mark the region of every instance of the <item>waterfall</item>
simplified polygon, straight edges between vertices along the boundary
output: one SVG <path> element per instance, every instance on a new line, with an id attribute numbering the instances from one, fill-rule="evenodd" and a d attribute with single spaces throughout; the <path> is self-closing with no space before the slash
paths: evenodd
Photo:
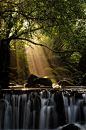
<path id="1" fill-rule="evenodd" d="M 3 94 L 2 98 L 0 100 L 0 129 L 56 129 L 60 130 L 64 127 L 65 127 L 69 124 L 74 124 L 76 125 L 83 130 L 85 130 L 86 124 L 86 94 L 84 93 L 77 93 L 57 91 L 49 90 L 51 91 L 41 90 L 37 90 L 32 92 L 31 91 L 27 91 L 25 94 L 24 92 L 17 94 L 12 93 L 10 94 Z"/>

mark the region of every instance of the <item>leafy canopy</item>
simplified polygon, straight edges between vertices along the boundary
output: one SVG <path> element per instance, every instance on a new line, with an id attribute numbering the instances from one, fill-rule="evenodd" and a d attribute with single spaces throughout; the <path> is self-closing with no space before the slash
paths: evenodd
<path id="1" fill-rule="evenodd" d="M 56 45 L 56 48 L 60 42 L 61 47 L 60 50 L 61 52 L 66 51 L 67 49 L 75 51 L 79 50 L 81 47 L 83 48 L 85 41 L 86 33 L 86 24 L 85 15 L 86 17 L 85 10 L 85 0 L 46 0 L 48 1 L 42 0 L 5 0 L 1 0 L 0 3 L 0 36 L 1 41 L 9 41 L 17 39 L 19 40 L 28 41 L 29 44 L 32 43 L 36 45 L 39 45 L 44 46 L 40 43 L 35 43 L 33 39 L 35 39 L 34 38 L 38 32 L 38 30 L 42 30 L 38 33 L 41 33 L 51 37 L 52 38 L 56 40 L 57 39 L 58 41 Z M 55 47 L 55 51 L 60 51 L 56 49 Z M 73 45 L 73 49 L 72 47 Z"/>

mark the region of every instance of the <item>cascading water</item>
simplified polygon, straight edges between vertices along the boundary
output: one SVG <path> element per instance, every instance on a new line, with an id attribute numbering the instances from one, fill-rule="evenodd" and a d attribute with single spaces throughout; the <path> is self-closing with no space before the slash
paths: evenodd
<path id="1" fill-rule="evenodd" d="M 55 108 L 56 108 L 56 104 L 53 98 L 52 99 L 52 95 L 51 97 L 49 92 L 47 92 L 48 94 L 47 95 L 49 96 L 46 98 L 45 92 L 43 96 L 43 93 L 41 93 L 41 106 L 40 117 L 39 128 L 41 129 L 45 129 L 48 128 L 46 129 L 53 128 L 57 128 L 58 126 L 58 116 L 57 112 Z"/>
<path id="2" fill-rule="evenodd" d="M 63 94 L 63 98 L 64 102 L 65 112 L 66 116 L 67 124 L 72 124 L 73 123 L 74 124 L 82 130 L 86 130 L 86 119 L 85 121 L 86 117 L 86 110 L 85 112 L 86 108 L 86 94 L 80 93 L 82 92 L 78 92 L 74 91 L 76 92 L 72 95 L 73 94 L 66 92 L 68 93 Z M 58 130 L 60 130 L 59 128 Z M 84 125 L 81 125 L 82 124 Z"/>
<path id="3" fill-rule="evenodd" d="M 86 128 L 86 94 L 84 93 L 76 93 L 60 91 L 55 91 L 38 90 L 31 92 L 29 91 L 25 93 L 22 92 L 21 94 L 3 94 L 1 99 L 0 100 L 0 129 L 52 129 L 65 130 L 64 127 L 65 127 L 69 124 L 73 124 L 80 128 L 80 129 L 85 130 Z M 84 125 L 81 125 L 82 124 Z"/>

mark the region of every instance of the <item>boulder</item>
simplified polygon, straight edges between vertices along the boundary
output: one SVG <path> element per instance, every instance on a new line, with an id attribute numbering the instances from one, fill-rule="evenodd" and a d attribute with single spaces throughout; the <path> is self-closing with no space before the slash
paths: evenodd
<path id="1" fill-rule="evenodd" d="M 33 101 L 33 110 L 39 110 L 40 112 L 41 106 L 41 100 L 39 96 L 35 96 L 35 97 Z"/>
<path id="2" fill-rule="evenodd" d="M 68 125 L 63 127 L 61 130 L 79 130 L 81 129 L 77 126 L 73 124 L 68 124 Z"/>
<path id="3" fill-rule="evenodd" d="M 33 87 L 34 85 L 34 80 L 35 80 L 39 77 L 35 76 L 37 75 L 31 74 L 28 79 L 27 81 L 27 85 L 26 83 L 25 87 Z"/>
<path id="4" fill-rule="evenodd" d="M 83 98 L 82 94 L 84 93 L 80 93 L 79 92 L 75 93 L 74 97 L 75 95 L 75 99 L 83 99 Z"/>
<path id="5" fill-rule="evenodd" d="M 33 84 L 38 84 L 46 86 L 51 86 L 52 88 L 52 82 L 50 78 L 39 78 L 33 82 L 35 83 Z"/>
<path id="6" fill-rule="evenodd" d="M 58 83 L 59 85 L 64 86 L 73 86 L 74 84 L 66 80 L 60 80 Z"/>
<path id="7" fill-rule="evenodd" d="M 40 78 L 35 75 L 31 74 L 29 78 L 28 77 L 27 85 L 26 83 L 25 87 L 38 87 L 38 84 L 46 86 L 48 86 L 52 87 L 52 82 L 50 78 Z"/>
<path id="8" fill-rule="evenodd" d="M 54 100 L 56 104 L 56 109 L 58 114 L 59 122 L 59 126 L 62 126 L 66 124 L 66 123 L 65 110 L 64 112 L 65 108 L 64 110 L 64 104 L 62 94 L 62 92 L 55 92 L 54 95 Z"/>
<path id="9" fill-rule="evenodd" d="M 38 76 L 37 76 L 33 74 L 31 74 L 28 79 L 27 82 L 28 83 L 32 82 L 37 79 L 38 79 Z"/>

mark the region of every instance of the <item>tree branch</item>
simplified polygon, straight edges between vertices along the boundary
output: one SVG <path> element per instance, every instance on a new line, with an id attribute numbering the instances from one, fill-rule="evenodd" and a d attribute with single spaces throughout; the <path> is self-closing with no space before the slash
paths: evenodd
<path id="1" fill-rule="evenodd" d="M 17 38 L 22 35 L 28 33 L 28 31 L 33 32 L 43 28 L 43 26 L 41 26 L 41 27 L 33 29 L 34 30 L 28 30 L 25 32 L 21 32 L 20 34 L 15 37 L 16 38 Z M 25 31 L 25 30 L 24 29 L 24 31 Z"/>
<path id="2" fill-rule="evenodd" d="M 71 53 L 76 51 L 73 50 L 61 51 L 55 51 L 47 46 L 42 44 L 36 43 L 28 39 L 24 38 L 14 38 L 12 39 L 24 40 L 29 42 L 35 45 L 37 45 L 48 48 L 50 50 L 55 53 Z M 78 51 L 77 50 L 77 52 L 78 52 Z"/>
<path id="3" fill-rule="evenodd" d="M 48 48 L 50 50 L 55 53 L 67 53 L 80 52 L 78 51 L 72 50 L 60 51 L 55 51 L 47 46 L 42 44 L 37 43 L 25 38 L 21 38 L 15 37 L 12 36 L 11 38 L 3 39 L 1 40 L 4 41 L 9 41 L 19 39 L 17 40 L 22 40 L 27 41 L 35 45 L 37 45 Z"/>

